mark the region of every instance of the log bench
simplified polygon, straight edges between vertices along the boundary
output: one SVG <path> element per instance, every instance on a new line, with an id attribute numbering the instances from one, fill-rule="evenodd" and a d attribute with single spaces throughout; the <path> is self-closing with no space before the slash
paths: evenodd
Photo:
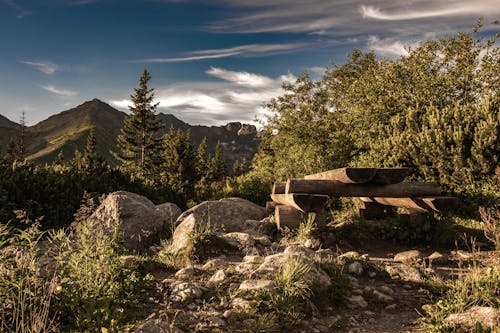
<path id="1" fill-rule="evenodd" d="M 326 222 L 325 204 L 329 197 L 358 197 L 362 202 L 359 210 L 361 218 L 370 219 L 382 218 L 394 212 L 395 208 L 410 216 L 410 220 L 418 220 L 417 216 L 421 217 L 432 212 L 439 212 L 453 209 L 456 204 L 456 198 L 452 197 L 441 196 L 441 188 L 437 183 L 421 182 L 403 182 L 409 173 L 409 169 L 405 168 L 340 168 L 306 176 L 302 179 L 290 179 L 285 182 L 276 182 L 273 186 L 271 196 L 272 201 L 266 205 L 270 211 L 274 210 L 276 223 L 278 228 L 287 227 L 292 229 L 298 227 L 302 221 L 306 220 L 309 213 L 315 213 L 317 226 L 324 226 Z"/>

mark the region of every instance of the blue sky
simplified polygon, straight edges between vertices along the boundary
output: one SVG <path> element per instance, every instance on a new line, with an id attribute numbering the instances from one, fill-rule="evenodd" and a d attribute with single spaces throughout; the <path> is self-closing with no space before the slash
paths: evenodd
<path id="1" fill-rule="evenodd" d="M 458 31 L 470 31 L 480 17 L 487 23 L 500 18 L 499 0 L 330 0 L 51 0 L 0 0 L 0 114 L 18 122 L 24 110 L 29 125 L 94 98 L 98 98 L 121 110 L 126 110 L 132 92 L 143 69 L 147 67 L 153 77 L 151 83 L 159 103 L 159 112 L 170 113 L 191 124 L 220 125 L 230 121 L 250 122 L 265 115 L 264 103 L 281 92 L 281 83 L 292 81 L 306 70 L 317 76 L 332 62 L 341 64 L 352 48 L 375 51 L 381 57 L 397 57 L 406 55 L 405 47 L 417 45 L 419 41 L 453 34 Z M 486 25 L 483 34 L 497 33 L 492 26 Z"/>

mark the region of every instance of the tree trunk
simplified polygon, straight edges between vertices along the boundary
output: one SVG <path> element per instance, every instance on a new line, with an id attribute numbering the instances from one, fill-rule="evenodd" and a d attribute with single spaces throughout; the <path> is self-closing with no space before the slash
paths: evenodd
<path id="1" fill-rule="evenodd" d="M 270 194 L 273 201 L 279 204 L 294 207 L 294 208 L 303 212 L 309 212 L 316 211 L 322 208 L 325 204 L 329 196 L 324 195 L 304 194 L 299 194 L 295 193 L 293 194 Z"/>
<path id="2" fill-rule="evenodd" d="M 327 171 L 315 174 L 308 175 L 304 177 L 305 179 L 316 180 L 334 180 L 342 182 L 347 184 L 364 183 L 368 182 L 376 175 L 377 169 L 373 168 L 352 168 L 346 167 Z"/>

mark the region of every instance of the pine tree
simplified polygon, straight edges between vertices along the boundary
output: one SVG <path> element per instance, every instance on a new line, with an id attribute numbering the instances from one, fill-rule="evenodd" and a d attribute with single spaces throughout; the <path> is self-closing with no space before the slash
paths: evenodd
<path id="1" fill-rule="evenodd" d="M 9 143 L 5 157 L 6 162 L 12 165 L 13 164 L 17 161 L 19 160 L 18 149 L 18 147 L 15 140 L 13 139 L 9 141 Z"/>
<path id="2" fill-rule="evenodd" d="M 21 115 L 20 122 L 20 126 L 21 124 L 18 142 L 18 153 L 20 161 L 25 159 L 25 149 L 26 151 L 25 145 L 26 127 L 25 112 L 23 111 Z"/>
<path id="3" fill-rule="evenodd" d="M 162 126 L 156 115 L 156 109 L 158 105 L 153 103 L 154 97 L 153 89 L 148 88 L 148 83 L 151 78 L 149 72 L 145 69 L 139 81 L 139 87 L 134 89 L 135 93 L 131 97 L 134 106 L 129 107 L 131 113 L 124 119 L 124 123 L 120 134 L 117 139 L 119 153 L 114 156 L 122 162 L 125 167 L 138 171 L 142 175 L 150 175 L 156 171 L 159 160 L 158 155 L 161 144 L 161 138 L 158 133 Z"/>
<path id="4" fill-rule="evenodd" d="M 209 168 L 209 173 L 210 177 L 209 178 L 216 181 L 221 180 L 225 178 L 227 174 L 227 170 L 223 155 L 222 148 L 220 141 L 216 144 L 215 154 L 210 161 Z"/>
<path id="5" fill-rule="evenodd" d="M 58 154 L 54 160 L 53 163 L 53 165 L 61 165 L 61 166 L 65 164 L 65 160 L 63 151 L 61 149 Z"/>
<path id="6" fill-rule="evenodd" d="M 86 143 L 85 149 L 83 153 L 82 160 L 82 165 L 83 169 L 90 170 L 95 170 L 100 169 L 105 167 L 106 165 L 104 158 L 97 153 L 97 144 L 95 132 L 95 127 L 92 127 L 89 132 Z"/>
<path id="7" fill-rule="evenodd" d="M 196 156 L 196 172 L 198 179 L 200 179 L 206 177 L 208 167 L 207 154 L 207 146 L 208 146 L 206 137 L 204 137 L 201 142 L 197 149 Z"/>

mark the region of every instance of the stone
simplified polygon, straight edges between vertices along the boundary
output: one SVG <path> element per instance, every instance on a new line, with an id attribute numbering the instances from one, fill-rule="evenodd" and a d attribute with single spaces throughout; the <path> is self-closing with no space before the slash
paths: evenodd
<path id="1" fill-rule="evenodd" d="M 140 326 L 134 331 L 132 332 L 137 333 L 173 333 L 184 333 L 180 329 L 176 328 L 173 323 L 169 323 L 164 321 L 160 319 L 152 319 L 148 320 Z"/>
<path id="2" fill-rule="evenodd" d="M 322 245 L 320 240 L 314 238 L 314 239 L 309 238 L 304 242 L 304 246 L 310 249 L 314 249 L 315 250 L 321 247 L 321 245 Z"/>
<path id="3" fill-rule="evenodd" d="M 395 255 L 394 257 L 394 261 L 401 262 L 405 262 L 417 260 L 423 257 L 421 252 L 417 250 L 410 250 L 408 251 L 400 252 Z"/>
<path id="4" fill-rule="evenodd" d="M 386 303 L 394 301 L 394 298 L 391 296 L 387 295 L 383 293 L 378 290 L 374 290 L 373 293 L 373 294 L 379 301 L 386 302 Z"/>
<path id="5" fill-rule="evenodd" d="M 233 233 L 228 233 L 221 236 L 222 239 L 232 246 L 239 249 L 246 249 L 250 248 L 254 246 L 255 242 L 252 236 L 247 233 L 241 232 L 231 232 Z"/>
<path id="6" fill-rule="evenodd" d="M 422 274 L 417 268 L 401 264 L 397 264 L 399 265 L 388 265 L 384 268 L 390 276 L 393 277 L 398 276 L 401 280 L 415 282 L 421 282 L 422 280 Z"/>
<path id="7" fill-rule="evenodd" d="M 264 260 L 264 259 L 262 256 L 258 255 L 248 255 L 243 258 L 243 263 L 257 264 L 261 264 Z"/>
<path id="8" fill-rule="evenodd" d="M 234 308 L 240 308 L 238 309 L 246 310 L 251 309 L 252 303 L 251 301 L 247 300 L 244 299 L 240 297 L 236 297 L 231 300 L 231 307 Z"/>
<path id="9" fill-rule="evenodd" d="M 287 247 L 286 247 L 283 253 L 302 256 L 310 258 L 314 258 L 315 254 L 316 253 L 312 250 L 302 245 L 291 245 Z"/>
<path id="10" fill-rule="evenodd" d="M 201 289 L 197 285 L 192 283 L 185 282 L 183 283 L 175 284 L 170 295 L 170 299 L 174 301 L 183 302 L 189 301 L 191 300 L 195 300 L 201 297 L 203 293 Z"/>
<path id="11" fill-rule="evenodd" d="M 358 276 L 362 275 L 364 271 L 363 267 L 360 262 L 356 261 L 348 265 L 348 273 L 351 274 L 358 275 Z"/>
<path id="12" fill-rule="evenodd" d="M 461 250 L 456 250 L 458 251 L 451 251 L 451 254 L 457 257 L 458 259 L 463 260 L 467 260 L 472 258 L 472 254 L 469 252 Z"/>
<path id="13" fill-rule="evenodd" d="M 272 245 L 272 241 L 266 236 L 253 236 L 254 239 L 257 244 L 266 247 L 271 247 Z"/>
<path id="14" fill-rule="evenodd" d="M 276 225 L 270 222 L 268 217 L 265 218 L 259 221 L 255 220 L 246 220 L 244 223 L 244 230 L 249 233 L 253 235 L 266 235 L 270 236 L 274 233 L 276 229 Z"/>
<path id="15" fill-rule="evenodd" d="M 465 326 L 469 328 L 474 328 L 478 322 L 483 328 L 495 329 L 493 328 L 500 328 L 500 310 L 490 307 L 478 306 L 474 306 L 463 312 L 459 313 L 454 313 L 445 318 L 445 321 L 457 325 L 461 325 Z"/>
<path id="16" fill-rule="evenodd" d="M 256 269 L 256 263 L 243 262 L 238 264 L 234 267 L 234 268 L 236 272 L 240 274 L 247 275 L 249 274 Z"/>
<path id="17" fill-rule="evenodd" d="M 360 256 L 360 254 L 358 252 L 354 251 L 348 251 L 338 256 L 339 259 L 348 258 L 359 258 Z"/>
<path id="18" fill-rule="evenodd" d="M 431 264 L 447 264 L 449 260 L 448 255 L 442 254 L 438 252 L 434 252 L 425 259 L 428 259 Z"/>
<path id="19" fill-rule="evenodd" d="M 166 203 L 156 205 L 155 209 L 160 217 L 166 229 L 173 231 L 176 225 L 176 222 L 178 218 L 182 213 L 181 209 L 177 205 L 173 203 Z"/>
<path id="20" fill-rule="evenodd" d="M 349 303 L 348 306 L 351 308 L 365 308 L 369 305 L 368 304 L 364 298 L 360 295 L 354 295 L 346 299 L 350 302 Z"/>
<path id="21" fill-rule="evenodd" d="M 232 315 L 233 311 L 231 310 L 227 310 L 223 313 L 223 317 L 227 319 Z"/>
<path id="22" fill-rule="evenodd" d="M 257 280 L 243 280 L 238 289 L 244 291 L 260 291 L 264 290 L 273 291 L 275 288 L 274 284 L 272 280 L 259 279 Z"/>
<path id="23" fill-rule="evenodd" d="M 222 268 L 214 273 L 208 281 L 208 284 L 211 285 L 219 285 L 223 283 L 227 278 L 227 276 L 224 270 Z"/>
<path id="24" fill-rule="evenodd" d="M 226 198 L 216 201 L 206 201 L 186 211 L 180 215 L 176 222 L 177 226 L 174 232 L 171 246 L 171 250 L 176 251 L 182 250 L 189 245 L 190 235 L 197 228 L 208 228 L 217 234 L 221 234 L 233 232 L 245 232 L 245 226 L 244 222 L 247 220 L 260 220 L 267 216 L 266 209 L 255 204 L 247 200 L 239 198 Z"/>
<path id="25" fill-rule="evenodd" d="M 164 210 L 156 207 L 148 198 L 134 193 L 123 191 L 118 191 L 110 194 L 105 198 L 89 219 L 93 229 L 93 234 L 97 236 L 101 234 L 112 234 L 116 227 L 123 235 L 123 246 L 131 252 L 140 252 L 146 250 L 152 245 L 158 242 L 166 233 L 167 227 L 164 222 Z M 78 230 L 78 225 L 72 225 L 71 228 Z"/>
<path id="26" fill-rule="evenodd" d="M 395 304 L 391 304 L 387 306 L 384 308 L 384 309 L 388 311 L 395 310 L 397 309 L 397 305 Z"/>
<path id="27" fill-rule="evenodd" d="M 394 295 L 394 290 L 391 288 L 385 285 L 378 287 L 378 291 L 379 290 L 383 293 L 387 294 L 388 295 Z"/>
<path id="28" fill-rule="evenodd" d="M 193 277 L 193 276 L 195 272 L 194 267 L 190 266 L 178 270 L 175 274 L 175 277 L 181 280 L 187 280 Z"/>
<path id="29" fill-rule="evenodd" d="M 227 267 L 228 265 L 227 261 L 223 259 L 219 258 L 215 258 L 207 261 L 202 267 L 203 270 L 213 270 Z"/>

